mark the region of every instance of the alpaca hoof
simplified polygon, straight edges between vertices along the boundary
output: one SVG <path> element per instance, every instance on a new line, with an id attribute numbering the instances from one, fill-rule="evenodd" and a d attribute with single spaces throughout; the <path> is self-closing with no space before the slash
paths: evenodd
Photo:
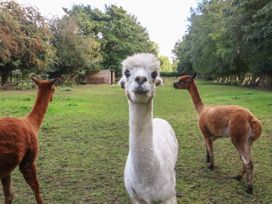
<path id="1" fill-rule="evenodd" d="M 207 167 L 211 170 L 214 170 L 214 165 L 211 164 Z"/>
<path id="2" fill-rule="evenodd" d="M 238 176 L 234 176 L 233 178 L 238 181 L 241 181 L 243 177 L 240 175 L 236 175 Z"/>
<path id="3" fill-rule="evenodd" d="M 253 194 L 253 186 L 248 186 L 246 192 L 249 194 Z"/>

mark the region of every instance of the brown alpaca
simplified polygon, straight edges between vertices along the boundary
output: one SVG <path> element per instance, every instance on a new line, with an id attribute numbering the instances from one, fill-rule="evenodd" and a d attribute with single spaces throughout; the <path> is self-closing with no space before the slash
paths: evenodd
<path id="1" fill-rule="evenodd" d="M 36 201 L 39 204 L 43 203 L 40 193 L 39 184 L 36 173 L 35 159 L 36 159 L 38 152 L 38 131 L 41 125 L 49 103 L 52 99 L 54 88 L 55 79 L 48 81 L 44 80 L 40 81 L 31 76 L 32 79 L 38 87 L 38 91 L 35 104 L 30 114 L 23 118 L 4 118 L 0 119 L 0 174 L 5 200 L 5 204 L 12 204 L 13 195 L 11 187 L 11 172 L 19 165 L 20 170 L 23 175 L 25 180 L 32 190 L 35 195 Z"/>
<path id="2" fill-rule="evenodd" d="M 205 139 L 206 144 L 207 156 L 207 161 L 211 170 L 214 168 L 213 141 L 221 137 L 226 136 L 230 136 L 231 140 L 233 144 L 237 150 L 243 163 L 241 173 L 237 175 L 234 179 L 241 180 L 246 172 L 248 181 L 247 193 L 253 193 L 253 166 L 250 155 L 250 149 L 253 142 L 260 137 L 262 131 L 262 127 L 260 121 L 247 109 L 240 106 L 229 105 L 221 106 L 208 106 L 204 105 L 201 99 L 196 85 L 194 81 L 196 74 L 192 76 L 188 75 L 184 75 L 180 76 L 178 82 L 173 84 L 174 88 L 179 89 L 187 89 L 191 95 L 194 105 L 199 117 L 198 125 Z"/>

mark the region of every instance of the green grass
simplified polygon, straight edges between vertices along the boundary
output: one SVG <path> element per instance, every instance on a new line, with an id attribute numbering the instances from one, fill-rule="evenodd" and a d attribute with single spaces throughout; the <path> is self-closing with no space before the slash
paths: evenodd
<path id="1" fill-rule="evenodd" d="M 89 203 L 94 204 L 99 203 L 129 203 L 129 199 L 123 184 L 123 171 L 128 151 L 128 105 L 122 89 L 118 86 L 99 85 L 95 86 L 82 86 L 58 88 L 50 105 L 39 134 L 40 151 L 37 163 L 42 194 L 45 203 L 55 204 L 66 203 Z M 223 139 L 215 141 L 215 168 L 213 172 L 209 171 L 205 162 L 205 150 L 204 141 L 197 126 L 197 116 L 188 93 L 183 90 L 176 90 L 171 87 L 171 81 L 166 80 L 164 87 L 158 87 L 154 102 L 154 116 L 163 118 L 169 121 L 175 130 L 180 146 L 177 167 L 177 191 L 182 193 L 182 197 L 178 199 L 179 203 L 272 203 L 272 92 L 225 86 L 213 85 L 199 82 L 199 89 L 204 102 L 208 104 L 237 104 L 248 108 L 263 122 L 263 133 L 261 137 L 253 146 L 252 156 L 255 168 L 254 195 L 248 195 L 245 191 L 246 187 L 245 178 L 241 183 L 230 178 L 239 172 L 242 164 L 237 153 L 229 139 Z M 23 116 L 30 111 L 35 98 L 36 91 L 0 91 L 0 117 L 13 116 Z M 14 203 L 34 203 L 34 197 L 30 189 L 24 181 L 22 176 L 17 169 L 12 173 L 13 187 L 15 194 Z M 3 203 L 3 195 L 0 191 L 0 203 Z"/>

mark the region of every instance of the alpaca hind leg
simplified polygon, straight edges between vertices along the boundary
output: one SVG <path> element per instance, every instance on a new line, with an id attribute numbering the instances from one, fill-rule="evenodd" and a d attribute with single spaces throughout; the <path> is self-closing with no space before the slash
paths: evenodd
<path id="1" fill-rule="evenodd" d="M 251 160 L 250 161 L 250 157 L 247 153 L 246 155 L 242 155 L 242 159 L 244 163 L 245 167 L 245 169 L 247 176 L 247 182 L 248 184 L 246 192 L 252 194 L 253 192 L 253 164 Z"/>
<path id="2" fill-rule="evenodd" d="M 20 165 L 20 171 L 21 171 L 23 175 L 25 180 L 29 186 L 30 186 L 32 190 L 35 195 L 36 202 L 39 204 L 43 204 L 42 197 L 41 199 L 40 192 L 39 184 L 36 173 L 36 168 L 35 164 L 31 164 L 27 163 L 24 166 Z"/>
<path id="3" fill-rule="evenodd" d="M 1 182 L 3 187 L 3 191 L 5 199 L 5 204 L 10 204 L 12 203 L 13 195 L 11 187 L 11 176 L 9 175 L 7 176 L 6 176 L 2 178 L 1 177 Z"/>
<path id="4" fill-rule="evenodd" d="M 241 175 L 242 176 L 245 170 L 245 172 L 247 175 L 247 183 L 248 181 L 247 192 L 252 194 L 253 190 L 253 165 L 250 156 L 250 145 L 248 141 L 250 133 L 250 126 L 248 122 L 242 113 L 238 112 L 237 114 L 233 115 L 231 119 L 229 121 L 229 129 L 230 135 L 232 142 L 237 150 L 238 150 L 239 154 L 244 166 L 244 171 L 242 170 Z"/>
<path id="5" fill-rule="evenodd" d="M 247 145 L 243 147 L 238 149 L 238 151 L 240 155 L 240 157 L 243 163 L 243 169 L 241 173 L 236 177 L 241 179 L 246 172 L 247 178 L 247 188 L 246 192 L 252 194 L 253 192 L 253 164 L 250 157 L 250 149 L 249 145 Z"/>

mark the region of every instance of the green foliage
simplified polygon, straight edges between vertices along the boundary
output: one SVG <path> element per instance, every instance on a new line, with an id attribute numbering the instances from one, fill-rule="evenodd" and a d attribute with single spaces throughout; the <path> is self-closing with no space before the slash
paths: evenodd
<path id="1" fill-rule="evenodd" d="M 177 72 L 171 71 L 173 72 L 160 72 L 160 76 L 165 77 L 178 77 L 179 75 L 179 73 Z"/>
<path id="2" fill-rule="evenodd" d="M 78 77 L 81 81 L 87 73 L 96 71 L 100 69 L 115 69 L 118 75 L 121 71 L 121 67 L 120 63 L 129 55 L 140 52 L 151 52 L 156 54 L 158 49 L 157 45 L 149 39 L 149 36 L 145 28 L 140 25 L 135 16 L 129 14 L 123 8 L 114 5 L 106 6 L 104 12 L 97 9 L 93 9 L 89 6 L 77 5 L 73 6 L 71 10 L 65 9 L 66 15 L 59 19 L 50 19 L 50 28 L 38 11 L 31 7 L 25 7 L 13 1 L 0 2 L 0 67 L 1 83 L 5 84 L 14 70 L 19 70 L 23 73 L 19 77 L 23 77 L 26 73 L 46 71 L 51 77 L 55 76 L 66 75 L 70 78 Z"/>
<path id="3" fill-rule="evenodd" d="M 102 66 L 107 69 L 113 69 L 117 71 L 117 74 L 120 74 L 121 70 L 121 61 L 125 59 L 126 57 L 135 53 L 142 52 L 148 52 L 157 53 L 157 47 L 154 42 L 150 41 L 149 36 L 145 28 L 143 28 L 137 20 L 135 16 L 128 14 L 123 8 L 114 5 L 106 6 L 105 9 L 105 13 L 97 9 L 93 9 L 89 6 L 82 6 L 76 5 L 69 11 L 65 11 L 71 16 L 81 16 L 80 23 L 79 22 L 81 29 L 86 28 L 85 24 L 88 25 L 84 32 L 87 35 L 96 36 L 97 40 L 101 43 L 101 48 L 100 52 L 103 57 Z"/>
<path id="4" fill-rule="evenodd" d="M 102 58 L 99 52 L 100 50 L 100 45 L 98 41 L 93 37 L 88 35 L 84 35 L 85 31 L 81 29 L 79 22 L 82 22 L 83 17 L 75 16 L 70 17 L 66 15 L 60 19 L 53 19 L 51 22 L 51 29 L 54 36 L 53 44 L 56 48 L 57 52 L 56 54 L 57 58 L 55 65 L 54 70 L 60 74 L 64 74 L 75 75 L 89 72 L 99 70 L 100 66 L 99 66 Z"/>
<path id="5" fill-rule="evenodd" d="M 272 2 L 267 0 L 258 1 L 256 0 L 252 1 L 238 5 L 238 10 L 243 12 L 245 16 L 250 16 L 250 19 L 246 21 L 242 26 L 242 30 L 244 33 L 243 39 L 246 44 L 247 48 L 250 48 L 249 53 L 248 63 L 252 71 L 256 73 L 261 73 L 268 74 L 272 75 L 272 55 L 271 57 L 272 49 L 272 23 L 271 25 L 272 17 Z M 252 7 L 258 8 L 253 10 L 248 8 Z"/>
<path id="6" fill-rule="evenodd" d="M 51 44 L 49 43 L 52 36 L 49 28 L 45 20 L 36 9 L 30 6 L 24 7 L 13 1 L 1 1 L 0 6 L 0 66 L 1 84 L 5 84 L 9 76 L 13 70 L 18 69 L 24 72 L 43 70 L 49 67 L 54 62 L 55 50 Z"/>
<path id="7" fill-rule="evenodd" d="M 54 204 L 80 203 L 85 204 L 125 204 L 130 203 L 129 198 L 124 186 L 123 172 L 128 152 L 128 104 L 123 90 L 120 86 L 98 85 L 86 86 L 62 87 L 57 88 L 39 133 L 39 154 L 37 160 L 37 166 L 42 195 L 45 203 Z M 250 195 L 245 192 L 246 186 L 246 178 L 239 182 L 231 178 L 239 172 L 243 164 L 229 138 L 217 140 L 214 145 L 215 155 L 215 168 L 213 172 L 209 170 L 205 161 L 205 143 L 197 125 L 197 115 L 189 95 L 186 90 L 175 90 L 172 86 L 173 80 L 164 79 L 164 87 L 158 87 L 154 102 L 154 117 L 166 119 L 173 126 L 179 142 L 179 155 L 176 168 L 177 192 L 183 194 L 178 199 L 178 203 L 205 203 L 209 204 L 216 203 L 224 204 L 235 203 L 271 203 L 272 197 L 272 159 L 272 142 L 271 138 L 272 132 L 272 117 L 271 113 L 272 103 L 272 94 L 269 92 L 229 86 L 215 85 L 198 81 L 199 89 L 204 102 L 208 104 L 227 104 L 242 105 L 251 110 L 263 123 L 263 132 L 260 138 L 253 144 L 251 153 L 254 166 L 254 194 Z M 13 116 L 22 117 L 30 111 L 35 99 L 36 91 L 0 91 L 0 117 Z M 29 187 L 25 182 L 18 168 L 12 172 L 12 182 L 14 193 L 14 203 L 35 204 L 35 198 Z M 0 193 L 0 204 L 4 203 L 2 189 Z"/>
<path id="8" fill-rule="evenodd" d="M 254 76 L 253 79 L 266 75 L 272 80 L 272 58 L 270 53 L 272 52 L 272 27 L 271 23 L 272 19 L 272 2 L 268 0 L 249 0 L 251 1 L 235 0 L 226 1 L 220 0 L 204 0 L 199 3 L 198 8 L 192 11 L 189 21 L 190 24 L 188 28 L 187 34 L 183 36 L 182 41 L 177 42 L 173 52 L 176 56 L 177 68 L 178 72 L 192 72 L 193 69 L 201 74 L 211 74 L 218 77 L 237 77 L 241 83 L 245 78 L 246 74 L 250 73 Z M 272 87 L 272 83 L 267 85 Z"/>
<path id="9" fill-rule="evenodd" d="M 162 55 L 158 57 L 158 58 L 160 62 L 161 73 L 162 72 L 170 72 L 174 71 L 174 69 L 173 64 L 172 64 L 167 56 L 162 56 Z"/>

